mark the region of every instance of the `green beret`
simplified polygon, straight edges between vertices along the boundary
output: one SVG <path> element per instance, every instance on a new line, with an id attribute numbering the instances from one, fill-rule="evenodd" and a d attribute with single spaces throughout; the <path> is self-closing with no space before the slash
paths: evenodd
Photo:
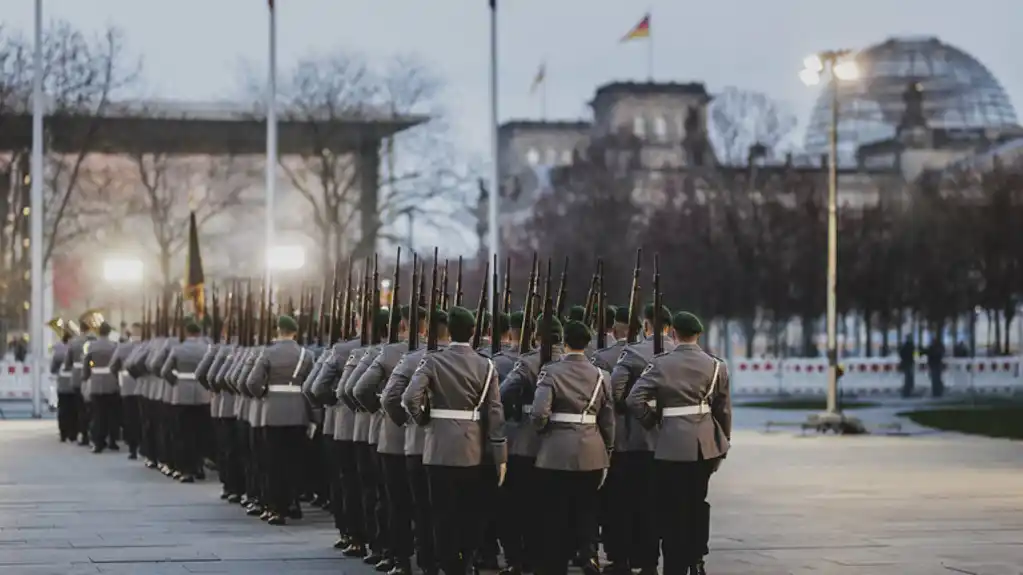
<path id="1" fill-rule="evenodd" d="M 510 322 L 510 318 L 509 314 L 505 313 L 500 313 L 497 317 L 496 326 L 496 330 L 499 334 L 503 334 L 509 331 Z"/>
<path id="2" fill-rule="evenodd" d="M 568 318 L 571 321 L 582 321 L 585 316 L 585 307 L 580 305 L 574 305 L 569 309 Z"/>
<path id="3" fill-rule="evenodd" d="M 609 325 L 614 322 L 617 315 L 617 308 L 612 305 L 608 305 L 605 309 L 605 324 Z"/>
<path id="4" fill-rule="evenodd" d="M 509 316 L 509 324 L 512 329 L 522 329 L 524 321 L 524 313 L 522 310 L 513 312 Z"/>
<path id="5" fill-rule="evenodd" d="M 448 314 L 443 310 L 439 308 L 435 308 L 433 316 L 435 320 L 438 324 L 444 325 L 448 325 Z M 426 319 L 425 310 L 424 310 L 424 320 Z"/>
<path id="6" fill-rule="evenodd" d="M 560 336 L 563 332 L 563 324 L 560 319 L 556 316 L 552 316 L 552 331 Z M 542 314 L 536 317 L 535 329 L 539 330 L 542 320 L 543 316 Z"/>
<path id="7" fill-rule="evenodd" d="M 571 347 L 575 349 L 582 349 L 589 343 L 592 338 L 592 333 L 589 327 L 581 321 L 569 320 L 564 327 L 564 341 Z"/>
<path id="8" fill-rule="evenodd" d="M 671 311 L 667 306 L 661 305 L 661 315 L 660 320 L 662 324 L 670 326 L 671 324 Z M 644 307 L 643 318 L 652 322 L 654 318 L 654 314 L 653 312 L 654 308 L 653 304 L 648 304 Z"/>
<path id="9" fill-rule="evenodd" d="M 384 334 L 387 332 L 390 319 L 390 314 L 388 310 L 384 309 L 379 309 L 376 314 L 374 325 L 377 334 Z"/>
<path id="10" fill-rule="evenodd" d="M 471 330 L 475 324 L 474 314 L 469 310 L 460 306 L 452 306 L 447 313 L 447 323 L 451 331 L 463 330 Z"/>
<path id="11" fill-rule="evenodd" d="M 614 316 L 614 322 L 617 323 L 628 324 L 629 320 L 629 306 L 620 306 L 615 309 Z"/>
<path id="12" fill-rule="evenodd" d="M 672 323 L 676 332 L 682 337 L 689 337 L 695 335 L 702 334 L 704 330 L 703 324 L 695 314 L 686 311 L 682 311 L 675 314 Z"/>
<path id="13" fill-rule="evenodd" d="M 297 321 L 292 317 L 288 315 L 282 315 L 278 317 L 277 326 L 279 330 L 290 333 L 297 333 L 299 329 Z"/>

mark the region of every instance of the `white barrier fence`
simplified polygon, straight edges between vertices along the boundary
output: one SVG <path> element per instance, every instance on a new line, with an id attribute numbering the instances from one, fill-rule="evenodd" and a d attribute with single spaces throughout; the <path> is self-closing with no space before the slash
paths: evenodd
<path id="1" fill-rule="evenodd" d="M 736 396 L 795 395 L 822 395 L 826 393 L 827 379 L 827 360 L 823 358 L 796 359 L 733 359 L 729 364 L 732 392 Z M 1002 357 L 998 358 L 945 358 L 942 376 L 946 394 L 976 393 L 981 394 L 1010 394 L 1023 393 L 1023 380 L 1020 357 Z M 838 384 L 843 395 L 867 396 L 872 395 L 899 395 L 902 390 L 904 377 L 897 358 L 843 358 L 840 363 L 846 371 Z M 922 358 L 915 363 L 914 392 L 929 394 L 931 387 L 929 368 Z"/>
<path id="2" fill-rule="evenodd" d="M 32 364 L 12 361 L 0 361 L 0 403 L 7 402 L 32 402 Z M 44 376 L 42 393 L 44 405 L 48 403 L 52 406 L 56 406 L 56 394 L 52 379 L 48 373 Z"/>

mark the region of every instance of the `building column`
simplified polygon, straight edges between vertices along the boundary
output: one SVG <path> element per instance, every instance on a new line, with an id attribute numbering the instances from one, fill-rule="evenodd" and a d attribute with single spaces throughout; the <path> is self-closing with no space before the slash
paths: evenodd
<path id="1" fill-rule="evenodd" d="M 375 253 L 378 234 L 381 227 L 380 209 L 379 202 L 380 140 L 374 139 L 361 145 L 356 152 L 356 159 L 360 192 L 359 210 L 360 214 L 360 235 L 353 254 L 358 258 L 368 257 Z"/>

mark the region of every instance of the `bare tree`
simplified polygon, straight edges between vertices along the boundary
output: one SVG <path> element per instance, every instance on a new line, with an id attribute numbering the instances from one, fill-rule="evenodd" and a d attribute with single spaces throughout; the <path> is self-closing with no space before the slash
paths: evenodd
<path id="1" fill-rule="evenodd" d="M 714 97 L 709 107 L 709 134 L 721 163 L 727 165 L 746 165 L 752 146 L 762 146 L 767 160 L 777 157 L 785 141 L 796 127 L 797 118 L 764 93 L 730 87 Z"/>

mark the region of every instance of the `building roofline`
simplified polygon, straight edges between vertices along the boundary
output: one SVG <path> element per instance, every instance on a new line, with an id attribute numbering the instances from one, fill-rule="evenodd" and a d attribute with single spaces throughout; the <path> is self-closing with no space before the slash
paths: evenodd
<path id="1" fill-rule="evenodd" d="M 500 124 L 499 130 L 532 130 L 555 129 L 573 129 L 586 130 L 593 128 L 593 123 L 585 120 L 557 120 L 553 121 L 526 119 L 511 119 Z"/>

